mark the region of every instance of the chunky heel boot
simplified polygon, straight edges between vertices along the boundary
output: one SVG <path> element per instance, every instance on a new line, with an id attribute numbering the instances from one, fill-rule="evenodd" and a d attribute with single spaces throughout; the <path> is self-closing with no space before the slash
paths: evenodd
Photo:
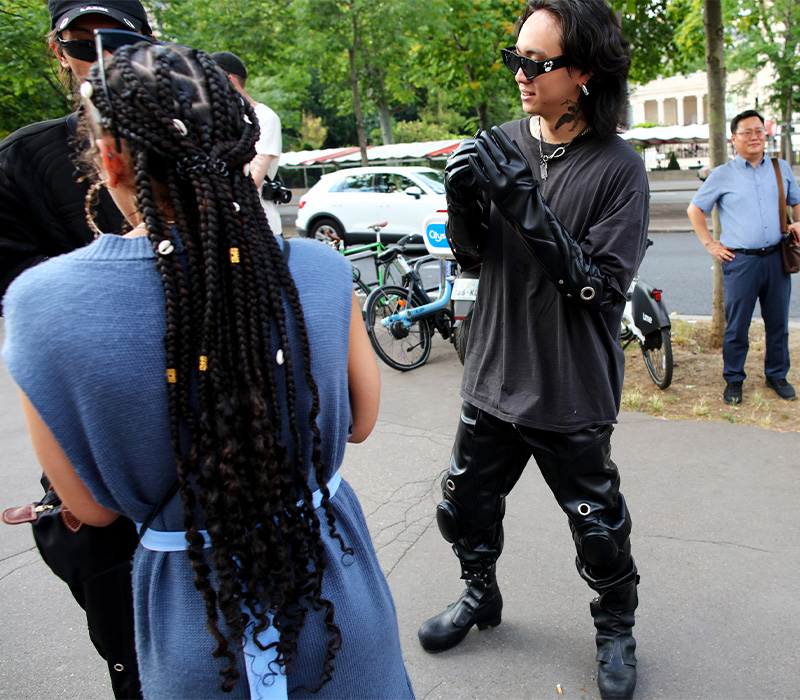
<path id="1" fill-rule="evenodd" d="M 633 610 L 622 612 L 602 608 L 603 597 L 596 599 L 590 603 L 590 609 L 597 631 L 596 636 L 598 671 L 598 685 L 602 700 L 624 700 L 632 697 L 636 684 L 637 677 L 635 652 L 636 642 L 632 634 L 632 629 L 635 623 Z"/>
<path id="2" fill-rule="evenodd" d="M 418 632 L 419 641 L 423 649 L 432 653 L 445 651 L 456 646 L 463 640 L 474 625 L 480 630 L 500 625 L 503 600 L 494 573 L 494 566 L 490 570 L 484 571 L 479 578 L 467 579 L 467 587 L 457 601 L 447 607 L 445 611 L 423 623 Z"/>

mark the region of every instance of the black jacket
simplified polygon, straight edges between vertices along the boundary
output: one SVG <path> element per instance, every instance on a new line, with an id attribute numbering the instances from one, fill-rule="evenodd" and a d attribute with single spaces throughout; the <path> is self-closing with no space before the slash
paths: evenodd
<path id="1" fill-rule="evenodd" d="M 90 242 L 94 237 L 85 219 L 84 202 L 89 185 L 85 182 L 78 182 L 79 170 L 73 162 L 77 115 L 73 114 L 61 118 L 32 124 L 17 130 L 0 143 L 0 299 L 14 278 L 27 268 L 49 257 L 69 252 Z M 101 190 L 99 203 L 96 208 L 96 223 L 101 230 L 115 233 L 121 231 L 124 220 L 106 191 Z"/>

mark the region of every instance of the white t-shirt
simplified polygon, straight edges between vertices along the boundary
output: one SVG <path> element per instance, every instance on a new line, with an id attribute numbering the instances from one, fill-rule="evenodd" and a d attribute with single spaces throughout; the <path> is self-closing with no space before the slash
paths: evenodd
<path id="1" fill-rule="evenodd" d="M 253 106 L 261 131 L 259 140 L 255 144 L 256 154 L 275 156 L 267 171 L 267 175 L 271 180 L 277 174 L 282 147 L 281 126 L 279 117 L 273 110 L 266 105 L 258 103 Z M 267 216 L 270 227 L 275 235 L 282 235 L 281 219 L 276 202 L 266 201 L 262 198 L 262 205 Z"/>

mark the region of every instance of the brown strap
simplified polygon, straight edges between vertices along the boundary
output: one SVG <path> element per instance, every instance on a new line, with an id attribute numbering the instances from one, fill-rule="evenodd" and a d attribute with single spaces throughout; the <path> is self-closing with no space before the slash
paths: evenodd
<path id="1" fill-rule="evenodd" d="M 779 218 L 781 226 L 781 233 L 786 234 L 788 229 L 787 222 L 787 209 L 783 181 L 778 160 L 777 158 L 771 158 L 775 171 L 778 185 L 779 199 Z"/>

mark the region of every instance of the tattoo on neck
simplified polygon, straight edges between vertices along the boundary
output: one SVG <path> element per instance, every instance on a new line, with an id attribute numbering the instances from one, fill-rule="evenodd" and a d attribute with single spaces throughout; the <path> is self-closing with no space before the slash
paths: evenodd
<path id="1" fill-rule="evenodd" d="M 574 132 L 578 126 L 579 118 L 579 111 L 577 102 L 571 100 L 567 100 L 561 104 L 566 106 L 567 111 L 557 121 L 555 128 L 556 131 L 566 124 L 571 124 L 569 131 Z"/>

